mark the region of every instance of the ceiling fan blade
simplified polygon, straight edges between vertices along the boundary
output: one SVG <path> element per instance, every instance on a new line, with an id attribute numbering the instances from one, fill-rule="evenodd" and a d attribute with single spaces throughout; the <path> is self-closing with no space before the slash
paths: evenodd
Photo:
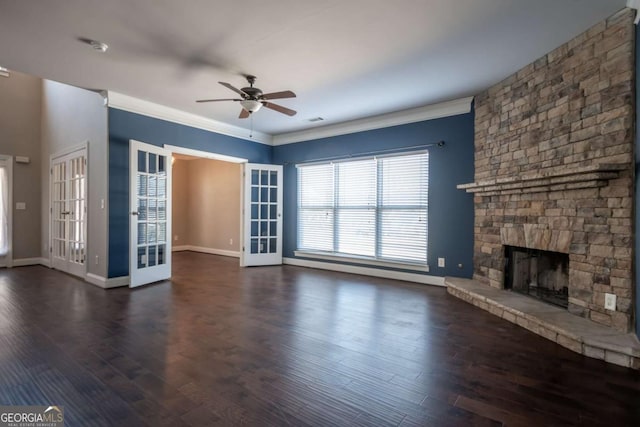
<path id="1" fill-rule="evenodd" d="M 289 109 L 280 105 L 268 102 L 262 102 L 262 103 L 265 107 L 276 111 L 287 115 L 292 116 L 296 115 L 297 113 L 296 111 Z"/>
<path id="2" fill-rule="evenodd" d="M 241 119 L 249 118 L 250 114 L 246 109 L 242 108 L 239 117 Z"/>
<path id="3" fill-rule="evenodd" d="M 291 91 L 282 91 L 280 92 L 276 92 L 265 94 L 262 97 L 263 99 L 268 100 L 277 99 L 292 98 L 297 97 L 295 93 Z"/>
<path id="4" fill-rule="evenodd" d="M 225 82 L 217 82 L 220 84 L 237 93 L 241 95 L 243 98 L 247 96 L 248 95 L 241 90 L 236 88 L 230 84 Z"/>
<path id="5" fill-rule="evenodd" d="M 224 101 L 242 101 L 242 99 L 234 99 L 228 98 L 230 99 L 210 99 L 196 100 L 197 103 L 213 102 Z"/>

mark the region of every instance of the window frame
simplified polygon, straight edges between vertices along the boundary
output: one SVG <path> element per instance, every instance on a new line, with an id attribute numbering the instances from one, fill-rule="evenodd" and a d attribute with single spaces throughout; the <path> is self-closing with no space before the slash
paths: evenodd
<path id="1" fill-rule="evenodd" d="M 353 263 L 428 272 L 428 252 L 429 184 L 429 150 L 399 152 L 377 156 L 355 157 L 331 161 L 302 163 L 296 165 L 297 171 L 297 219 L 296 230 L 297 234 L 295 256 Z M 375 160 L 375 204 L 369 209 L 374 209 L 374 255 L 370 256 L 353 254 L 337 251 L 338 245 L 339 227 L 336 223 L 340 209 L 338 201 L 339 175 L 337 171 L 337 165 L 341 163 L 356 162 L 366 160 Z M 383 204 L 382 195 L 382 182 L 383 172 L 380 161 L 386 158 L 395 157 L 426 155 L 426 195 L 423 203 L 416 204 L 396 205 Z M 383 213 L 396 211 L 401 210 L 423 210 L 425 215 L 425 231 L 424 260 L 401 259 L 382 256 L 383 244 L 381 230 Z M 315 205 L 303 206 L 301 201 L 302 195 L 300 169 L 307 167 L 332 165 L 333 194 L 331 206 L 325 206 Z M 331 226 L 333 233 L 331 241 L 334 251 L 319 250 L 301 247 L 301 211 L 310 210 L 330 210 L 333 216 Z"/>

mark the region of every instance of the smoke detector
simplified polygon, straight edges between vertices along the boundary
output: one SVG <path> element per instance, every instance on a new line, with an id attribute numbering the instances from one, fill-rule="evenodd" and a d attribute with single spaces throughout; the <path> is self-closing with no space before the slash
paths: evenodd
<path id="1" fill-rule="evenodd" d="M 93 40 L 90 43 L 90 44 L 93 48 L 93 49 L 102 53 L 106 52 L 108 48 L 108 45 L 102 42 Z"/>
<path id="2" fill-rule="evenodd" d="M 107 44 L 100 41 L 81 37 L 77 39 L 81 42 L 91 46 L 93 49 L 101 53 L 102 53 L 106 52 L 108 48 Z"/>

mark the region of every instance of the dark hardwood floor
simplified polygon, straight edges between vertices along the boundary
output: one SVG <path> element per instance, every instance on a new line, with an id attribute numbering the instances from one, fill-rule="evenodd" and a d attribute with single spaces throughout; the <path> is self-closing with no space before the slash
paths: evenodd
<path id="1" fill-rule="evenodd" d="M 0 270 L 0 404 L 64 404 L 67 426 L 112 426 L 315 425 L 427 426 L 484 425 L 585 425 L 640 426 L 640 373 L 578 355 L 450 296 L 441 288 L 286 266 L 239 269 L 237 259 L 185 252 L 174 254 L 174 279 L 134 290 L 123 288 L 106 291 L 44 267 L 26 267 Z"/>

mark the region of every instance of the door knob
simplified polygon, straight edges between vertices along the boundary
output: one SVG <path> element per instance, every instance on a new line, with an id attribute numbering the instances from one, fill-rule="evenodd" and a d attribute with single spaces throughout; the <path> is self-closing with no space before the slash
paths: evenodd
<path id="1" fill-rule="evenodd" d="M 138 214 L 138 212 L 136 211 L 132 211 L 131 214 L 135 216 L 139 215 Z"/>

